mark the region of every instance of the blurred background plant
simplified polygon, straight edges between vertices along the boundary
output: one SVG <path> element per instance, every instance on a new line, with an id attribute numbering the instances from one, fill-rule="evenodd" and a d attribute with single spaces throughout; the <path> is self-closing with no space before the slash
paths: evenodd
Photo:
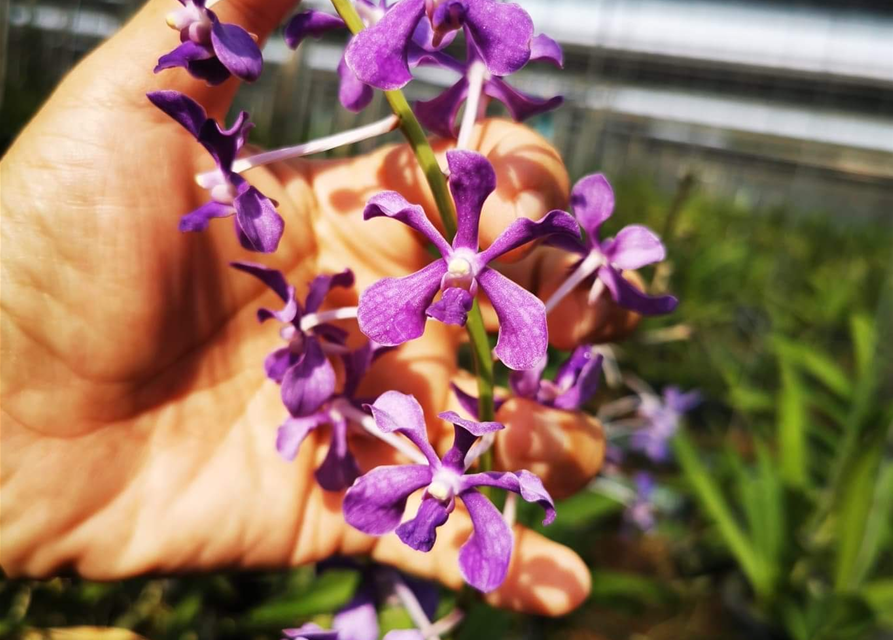
<path id="1" fill-rule="evenodd" d="M 616 456 L 589 489 L 559 504 L 557 523 L 541 532 L 573 546 L 592 567 L 593 594 L 581 609 L 560 621 L 518 616 L 473 603 L 457 638 L 677 639 L 682 638 L 852 639 L 893 637 L 893 224 L 893 8 L 887 2 L 747 2 L 672 0 L 524 0 L 538 27 L 566 46 L 567 70 L 561 74 L 523 71 L 518 87 L 541 95 L 565 94 L 569 106 L 530 122 L 560 148 L 574 177 L 603 170 L 616 186 L 618 210 L 607 233 L 633 222 L 646 223 L 664 236 L 671 262 L 645 275 L 683 300 L 677 314 L 645 322 L 633 340 L 612 348 L 625 380 L 640 392 L 643 381 L 659 392 L 670 386 L 700 390 L 703 401 L 683 418 L 667 460 L 652 460 L 630 444 L 621 415 L 604 417 Z M 309 567 L 287 572 L 137 579 L 101 585 L 63 576 L 49 581 L 0 580 L 0 637 L 40 637 L 63 627 L 71 637 L 100 637 L 92 627 L 115 627 L 109 638 L 127 638 L 126 629 L 151 638 L 276 638 L 280 629 L 311 619 L 324 624 L 353 596 L 361 575 L 353 569 L 317 573 Z M 6 148 L 66 71 L 139 6 L 139 0 L 14 0 L 0 3 L 0 151 Z M 379 98 L 360 116 L 333 108 L 341 38 L 306 43 L 295 55 L 276 37 L 264 51 L 274 68 L 239 96 L 259 124 L 255 142 L 297 142 L 381 118 L 386 108 Z M 431 73 L 409 87 L 410 99 L 428 98 L 450 80 Z M 629 390 L 603 384 L 592 411 L 629 401 Z M 385 603 L 381 631 L 411 625 L 403 609 Z M 536 514 L 521 507 L 519 519 L 537 527 Z M 440 607 L 447 612 L 456 598 L 444 592 Z M 323 0 L 305 0 L 304 5 L 325 8 Z"/>

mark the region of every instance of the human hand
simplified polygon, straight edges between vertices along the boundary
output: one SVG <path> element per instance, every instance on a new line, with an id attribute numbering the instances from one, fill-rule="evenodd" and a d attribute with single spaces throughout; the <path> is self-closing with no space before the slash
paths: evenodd
<path id="1" fill-rule="evenodd" d="M 391 535 L 374 540 L 348 527 L 341 516 L 341 495 L 323 492 L 312 477 L 327 448 L 324 434 L 311 434 L 294 463 L 283 462 L 274 448 L 275 427 L 285 418 L 277 387 L 263 376 L 261 364 L 278 339 L 272 330 L 258 329 L 254 313 L 265 290 L 261 284 L 228 268 L 230 259 L 258 259 L 240 248 L 229 224 L 217 221 L 201 234 L 178 234 L 176 220 L 205 199 L 190 177 L 210 164 L 192 137 L 149 103 L 144 94 L 157 89 L 178 89 L 204 104 L 212 117 L 222 120 L 237 87 L 234 81 L 212 89 L 177 70 L 151 76 L 156 58 L 175 44 L 176 35 L 164 26 L 171 0 L 151 0 L 133 21 L 74 70 L 10 150 L 2 165 L 2 468 L 0 472 L 2 566 L 9 575 L 48 575 L 68 567 L 91 579 L 115 579 L 141 573 L 298 565 L 336 554 L 370 553 L 374 558 L 457 588 L 462 584 L 455 558 L 471 527 L 466 517 L 452 517 L 429 555 L 411 551 Z M 251 171 L 247 179 L 279 203 L 287 228 L 278 252 L 262 259 L 300 286 L 318 273 L 354 269 L 358 287 L 337 302 L 355 304 L 357 292 L 384 276 L 405 275 L 423 266 L 429 255 L 412 231 L 380 219 L 362 223 L 362 206 L 373 193 L 392 188 L 433 214 L 434 204 L 407 147 L 389 147 L 350 161 L 294 162 Z M 540 137 L 519 126 L 493 120 L 477 128 L 474 145 L 495 164 L 500 186 L 483 211 L 482 242 L 485 246 L 517 215 L 538 218 L 566 202 L 568 181 L 559 157 Z M 518 527 L 513 562 L 505 585 L 487 597 L 493 604 L 557 616 L 577 606 L 588 591 L 588 569 L 572 551 Z M 394 388 L 419 398 L 431 424 L 448 403 L 449 382 L 457 372 L 456 345 L 462 334 L 432 322 L 423 337 L 380 359 L 369 378 L 368 396 Z M 264 38 L 292 8 L 292 0 L 226 0 L 214 11 Z M 560 446 L 543 449 L 556 464 L 587 450 L 586 459 L 576 460 L 581 482 L 597 471 L 602 435 L 596 426 L 582 433 L 593 447 Z M 394 456 L 377 442 L 363 440 L 355 450 L 364 470 Z M 549 425 L 548 409 L 536 407 L 542 425 Z"/>

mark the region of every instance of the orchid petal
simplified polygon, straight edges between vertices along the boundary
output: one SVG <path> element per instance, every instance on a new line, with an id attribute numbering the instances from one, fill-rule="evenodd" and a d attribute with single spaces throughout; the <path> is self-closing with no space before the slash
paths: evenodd
<path id="1" fill-rule="evenodd" d="M 215 19 L 212 25 L 211 40 L 216 57 L 227 70 L 239 79 L 250 82 L 257 80 L 263 71 L 263 59 L 260 49 L 249 33 L 237 25 L 223 23 Z"/>
<path id="2" fill-rule="evenodd" d="M 556 378 L 556 383 L 558 387 L 566 390 L 554 400 L 552 405 L 556 408 L 567 410 L 578 410 L 590 400 L 596 393 L 600 379 L 603 356 L 594 354 L 590 346 L 580 346 L 572 355 L 568 362 L 560 369 Z"/>
<path id="3" fill-rule="evenodd" d="M 488 472 L 464 476 L 462 480 L 463 491 L 475 487 L 488 486 L 501 488 L 505 490 L 520 494 L 525 501 L 539 504 L 545 512 L 543 524 L 547 526 L 553 522 L 556 516 L 554 502 L 538 476 L 526 470 L 522 470 L 516 473 L 508 472 Z"/>
<path id="4" fill-rule="evenodd" d="M 433 99 L 426 101 L 415 102 L 414 110 L 420 122 L 430 131 L 444 138 L 456 138 L 458 132 L 457 121 L 459 109 L 468 96 L 469 85 L 466 78 L 462 77 L 459 81 Z"/>
<path id="5" fill-rule="evenodd" d="M 294 460 L 302 443 L 310 432 L 325 422 L 325 417 L 319 414 L 316 414 L 304 417 L 290 417 L 279 427 L 277 433 L 276 446 L 277 450 L 283 458 L 289 461 Z"/>
<path id="6" fill-rule="evenodd" d="M 509 377 L 509 385 L 514 395 L 524 398 L 531 399 L 535 399 L 539 390 L 544 371 L 548 362 L 548 357 L 543 357 L 533 368 L 522 371 L 512 371 Z"/>
<path id="7" fill-rule="evenodd" d="M 476 45 L 491 74 L 498 76 L 507 76 L 521 69 L 531 57 L 531 43 L 534 33 L 534 25 L 526 11 L 516 4 L 505 4 L 491 0 L 478 0 L 465 3 L 466 10 L 465 27 Z"/>
<path id="8" fill-rule="evenodd" d="M 282 218 L 277 212 L 272 201 L 251 185 L 241 191 L 234 201 L 238 226 L 244 235 L 240 237 L 246 249 L 270 254 L 276 250 L 284 230 L 284 222 Z"/>
<path id="9" fill-rule="evenodd" d="M 355 278 L 351 269 L 346 269 L 338 274 L 326 274 L 317 276 L 310 284 L 304 307 L 306 313 L 315 313 L 319 308 L 332 289 L 337 287 L 349 289 L 354 286 Z"/>
<path id="10" fill-rule="evenodd" d="M 478 256 L 482 264 L 487 264 L 512 250 L 538 239 L 556 234 L 572 238 L 579 238 L 579 226 L 571 215 L 563 211 L 553 210 L 546 214 L 542 219 L 535 221 L 523 217 L 515 220 L 495 239 L 491 246 Z"/>
<path id="11" fill-rule="evenodd" d="M 347 422 L 342 419 L 335 422 L 332 426 L 332 436 L 327 454 L 322 464 L 315 472 L 315 476 L 320 486 L 327 491 L 340 491 L 351 486 L 356 479 L 361 475 L 357 462 L 348 447 L 347 434 Z"/>
<path id="12" fill-rule="evenodd" d="M 563 51 L 559 43 L 550 37 L 544 34 L 538 34 L 531 41 L 531 52 L 530 61 L 544 61 L 552 64 L 560 69 L 564 69 L 564 58 Z"/>
<path id="13" fill-rule="evenodd" d="M 472 309 L 474 298 L 467 290 L 455 287 L 451 287 L 445 290 L 440 300 L 428 307 L 426 315 L 448 325 L 465 326 L 468 314 Z"/>
<path id="14" fill-rule="evenodd" d="M 678 299 L 670 295 L 655 297 L 648 296 L 630 283 L 609 265 L 604 265 L 598 269 L 597 276 L 603 282 L 610 292 L 613 299 L 621 307 L 632 310 L 643 315 L 658 315 L 670 313 L 678 306 Z"/>
<path id="15" fill-rule="evenodd" d="M 597 241 L 600 227 L 603 222 L 612 216 L 615 204 L 613 189 L 603 174 L 595 174 L 583 178 L 573 188 L 571 196 L 571 206 L 574 214 L 582 227 L 590 237 L 590 242 Z"/>
<path id="16" fill-rule="evenodd" d="M 181 125 L 195 137 L 198 138 L 203 126 L 208 119 L 205 109 L 198 103 L 180 92 L 169 90 L 149 92 L 146 97 L 156 106 Z"/>
<path id="17" fill-rule="evenodd" d="M 380 466 L 358 478 L 352 487 L 346 491 L 343 503 L 343 511 L 346 522 L 360 531 L 372 535 L 385 535 L 398 527 L 406 507 L 407 498 L 416 491 L 431 483 L 433 475 L 432 467 L 425 465 Z"/>
<path id="18" fill-rule="evenodd" d="M 351 601 L 335 614 L 332 621 L 332 629 L 338 631 L 342 640 L 378 640 L 380 631 L 378 621 L 378 616 L 373 596 L 369 588 L 360 586 Z"/>
<path id="19" fill-rule="evenodd" d="M 536 115 L 553 110 L 561 106 L 565 100 L 561 95 L 546 99 L 539 98 L 517 90 L 505 81 L 499 78 L 492 78 L 485 83 L 483 92 L 504 104 L 515 121 L 522 122 Z"/>
<path id="20" fill-rule="evenodd" d="M 363 214 L 364 220 L 380 217 L 387 217 L 399 221 L 420 233 L 435 246 L 442 255 L 448 255 L 450 251 L 449 245 L 440 233 L 428 219 L 422 207 L 410 203 L 398 193 L 393 191 L 386 191 L 377 194 L 368 201 Z"/>
<path id="21" fill-rule="evenodd" d="M 497 314 L 500 324 L 497 344 L 494 352 L 507 367 L 514 370 L 532 369 L 546 354 L 548 343 L 548 334 L 545 307 L 542 301 L 532 294 L 493 269 L 486 268 L 478 275 L 478 281 L 490 300 Z"/>
<path id="22" fill-rule="evenodd" d="M 298 13 L 289 20 L 284 29 L 284 38 L 288 46 L 292 49 L 296 49 L 307 36 L 319 38 L 326 33 L 333 30 L 346 28 L 344 21 L 337 16 L 314 10 L 309 10 Z"/>
<path id="23" fill-rule="evenodd" d="M 371 412 L 379 429 L 384 433 L 400 432 L 413 442 L 417 448 L 421 451 L 432 466 L 439 467 L 440 461 L 428 439 L 425 417 L 421 406 L 414 396 L 405 394 L 395 391 L 388 391 L 383 394 L 371 405 L 367 405 Z"/>
<path id="24" fill-rule="evenodd" d="M 309 415 L 315 412 L 331 397 L 335 390 L 336 378 L 334 369 L 324 354 L 318 341 L 313 338 L 307 338 L 304 356 L 299 363 L 287 371 L 282 381 L 281 396 L 283 403 L 292 415 L 296 417 Z"/>
<path id="25" fill-rule="evenodd" d="M 456 206 L 457 216 L 457 232 L 452 245 L 454 249 L 465 248 L 477 252 L 480 218 L 484 203 L 496 188 L 496 174 L 492 165 L 482 154 L 471 151 L 453 150 L 446 153 L 450 175 L 449 187 Z"/>
<path id="26" fill-rule="evenodd" d="M 513 546 L 513 536 L 501 513 L 487 498 L 473 488 L 458 495 L 466 506 L 474 528 L 473 533 L 461 548 L 459 555 L 459 567 L 465 581 L 473 587 L 485 593 L 494 590 L 504 582 L 508 572 Z"/>
<path id="27" fill-rule="evenodd" d="M 659 237 L 652 231 L 646 227 L 639 225 L 630 225 L 622 229 L 615 238 L 606 242 L 603 248 L 603 253 L 609 261 L 619 269 L 632 270 L 664 260 L 666 254 L 665 249 Z"/>
<path id="28" fill-rule="evenodd" d="M 339 101 L 346 109 L 354 113 L 358 113 L 367 107 L 374 97 L 374 92 L 372 87 L 362 82 L 348 66 L 344 57 L 342 57 L 337 68 L 337 72 L 340 78 L 339 91 Z"/>
<path id="29" fill-rule="evenodd" d="M 298 363 L 303 356 L 301 353 L 296 353 L 287 347 L 283 347 L 272 352 L 265 358 L 264 366 L 267 377 L 280 384 L 289 370 Z"/>
<path id="30" fill-rule="evenodd" d="M 412 78 L 407 62 L 407 52 L 414 30 L 424 14 L 425 8 L 424 0 L 402 0 L 393 6 L 377 24 L 361 31 L 352 39 L 346 50 L 345 58 L 348 65 L 362 82 L 384 90 L 402 89 Z"/>
<path id="31" fill-rule="evenodd" d="M 235 213 L 235 209 L 231 206 L 212 201 L 203 205 L 197 209 L 181 217 L 177 228 L 182 232 L 196 232 L 205 230 L 212 219 L 231 216 Z"/>
<path id="32" fill-rule="evenodd" d="M 436 540 L 436 528 L 444 524 L 449 519 L 449 511 L 438 501 L 432 498 L 426 498 L 421 501 L 417 514 L 414 518 L 399 525 L 396 532 L 401 541 L 417 551 L 428 552 L 433 548 Z"/>
<path id="33" fill-rule="evenodd" d="M 431 304 L 440 287 L 441 279 L 448 269 L 444 260 L 437 260 L 418 272 L 402 278 L 386 278 L 377 282 L 365 290 L 360 296 L 358 308 L 358 323 L 361 332 L 374 341 L 387 346 L 395 346 L 420 337 L 424 332 L 426 319 L 425 311 Z"/>

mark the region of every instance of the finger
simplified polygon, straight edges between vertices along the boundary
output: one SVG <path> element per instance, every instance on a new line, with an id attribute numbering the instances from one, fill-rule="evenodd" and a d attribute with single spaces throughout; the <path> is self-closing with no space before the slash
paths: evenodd
<path id="1" fill-rule="evenodd" d="M 548 408 L 523 398 L 512 398 L 502 406 L 496 415 L 496 420 L 505 425 L 505 430 L 501 432 L 494 445 L 496 468 L 506 470 L 527 469 L 540 477 L 546 488 L 555 500 L 568 497 L 578 492 L 597 474 L 603 463 L 606 446 L 603 427 L 596 419 L 580 411 L 566 411 Z"/>
<path id="2" fill-rule="evenodd" d="M 490 605 L 538 615 L 553 616 L 565 615 L 580 605 L 590 591 L 590 576 L 585 563 L 574 551 L 520 526 L 515 526 L 512 559 L 505 582 L 495 591 L 485 596 Z M 418 552 L 408 547 L 392 534 L 379 538 L 375 541 L 371 554 L 376 561 L 394 566 L 406 572 L 426 579 L 435 580 L 454 590 L 462 589 L 464 582 L 459 567 L 459 550 L 472 533 L 471 522 L 463 507 L 457 507 L 445 525 L 438 529 L 437 543 L 429 553 Z M 409 502 L 408 513 L 413 513 L 419 503 L 417 498 Z"/>
<path id="3" fill-rule="evenodd" d="M 205 106 L 212 115 L 219 117 L 228 109 L 239 83 L 232 78 L 219 87 L 210 87 L 202 80 L 193 78 L 183 69 L 172 69 L 154 75 L 153 71 L 159 57 L 171 51 L 180 44 L 179 34 L 165 23 L 168 13 L 182 6 L 174 0 L 150 0 L 136 16 L 110 40 L 94 52 L 71 76 L 71 89 L 81 91 L 99 81 L 99 90 L 94 97 L 116 97 L 140 107 L 145 107 L 145 92 L 164 89 L 177 90 L 191 96 Z M 222 0 L 212 7 L 221 22 L 237 24 L 256 36 L 261 44 L 282 21 L 296 4 L 298 0 Z"/>

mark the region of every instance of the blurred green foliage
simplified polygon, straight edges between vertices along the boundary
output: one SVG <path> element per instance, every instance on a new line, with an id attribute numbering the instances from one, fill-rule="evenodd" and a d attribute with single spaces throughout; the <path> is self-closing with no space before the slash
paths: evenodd
<path id="1" fill-rule="evenodd" d="M 619 180 L 614 230 L 631 222 L 646 222 L 666 237 L 671 263 L 645 276 L 679 296 L 683 303 L 675 315 L 646 322 L 633 340 L 622 345 L 621 366 L 659 388 L 669 383 L 702 390 L 707 398 L 675 443 L 676 463 L 655 469 L 663 485 L 680 496 L 681 509 L 647 536 L 631 534 L 622 524 L 622 505 L 591 490 L 559 503 L 556 524 L 542 529 L 535 509 L 520 508 L 520 519 L 579 551 L 592 569 L 593 593 L 583 608 L 561 620 L 548 620 L 499 612 L 460 596 L 470 615 L 455 638 L 776 638 L 793 640 L 870 638 L 893 624 L 893 539 L 890 510 L 893 503 L 893 387 L 891 381 L 890 333 L 893 329 L 893 232 L 889 226 L 851 224 L 844 212 L 761 211 L 743 202 L 714 201 L 698 194 L 696 175 L 684 179 L 676 199 L 657 192 L 643 179 Z M 106 585 L 65 578 L 43 581 L 0 581 L 0 637 L 27 629 L 90 624 L 130 628 L 150 638 L 276 638 L 278 630 L 312 618 L 325 624 L 334 610 L 350 598 L 359 576 L 349 571 L 327 572 L 318 578 L 311 567 L 289 572 L 136 579 Z M 404 612 L 391 606 L 381 613 L 384 629 L 409 625 Z M 620 392 L 602 389 L 598 402 L 610 400 Z"/>

